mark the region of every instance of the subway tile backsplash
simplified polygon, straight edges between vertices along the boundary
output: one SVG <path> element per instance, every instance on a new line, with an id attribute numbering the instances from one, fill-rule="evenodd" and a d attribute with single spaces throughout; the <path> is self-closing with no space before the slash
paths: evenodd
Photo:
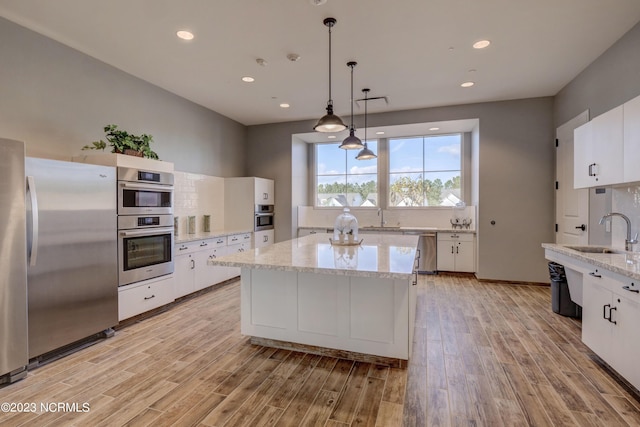
<path id="1" fill-rule="evenodd" d="M 212 231 L 224 229 L 224 178 L 198 174 L 174 171 L 174 177 L 175 181 L 174 188 L 174 216 L 178 217 L 179 231 L 178 235 L 182 236 L 188 233 L 188 216 L 195 216 L 195 232 L 199 233 L 203 232 L 204 226 L 204 215 L 210 215 L 211 229 Z"/>
<path id="2" fill-rule="evenodd" d="M 614 187 L 612 190 L 612 212 L 618 212 L 624 214 L 630 219 L 631 225 L 631 237 L 633 238 L 636 233 L 640 232 L 640 182 L 636 184 L 622 187 Z M 619 248 L 624 249 L 624 243 L 626 236 L 626 226 L 625 221 L 620 218 L 611 218 L 611 224 L 612 246 Z M 635 251 L 640 251 L 640 245 L 636 244 L 633 249 Z"/>

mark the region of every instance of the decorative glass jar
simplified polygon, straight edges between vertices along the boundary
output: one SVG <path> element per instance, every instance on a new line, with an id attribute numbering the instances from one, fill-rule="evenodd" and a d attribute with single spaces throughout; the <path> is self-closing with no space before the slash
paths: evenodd
<path id="1" fill-rule="evenodd" d="M 358 242 L 358 222 L 355 216 L 351 214 L 349 208 L 344 208 L 342 213 L 338 215 L 335 221 L 334 226 L 333 242 L 340 244 L 353 244 Z"/>

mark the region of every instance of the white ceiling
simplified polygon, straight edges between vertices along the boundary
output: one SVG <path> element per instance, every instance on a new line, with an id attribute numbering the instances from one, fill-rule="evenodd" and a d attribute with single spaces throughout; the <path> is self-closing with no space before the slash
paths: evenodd
<path id="1" fill-rule="evenodd" d="M 370 96 L 388 96 L 390 102 L 369 102 L 369 113 L 426 107 L 555 95 L 558 91 L 640 20 L 640 0 L 627 0 L 330 0 L 317 7 L 312 0 L 9 0 L 0 0 L 0 15 L 246 125 L 320 118 L 328 100 L 328 30 L 321 21 L 328 16 L 338 19 L 333 31 L 333 96 L 336 114 L 349 121 L 349 59 L 359 62 L 354 71 L 355 98 L 359 98 L 363 87 L 371 88 Z M 174 36 L 179 29 L 190 29 L 196 38 L 188 43 Z M 493 41 L 489 48 L 475 51 L 470 45 L 481 38 Z M 466 90 L 459 85 L 469 79 L 477 84 Z M 291 52 L 302 56 L 296 63 L 286 59 Z M 256 78 L 250 85 L 240 80 L 245 74 Z M 266 59 L 267 66 L 257 65 L 256 58 Z M 278 107 L 282 101 L 292 105 L 287 110 Z"/>

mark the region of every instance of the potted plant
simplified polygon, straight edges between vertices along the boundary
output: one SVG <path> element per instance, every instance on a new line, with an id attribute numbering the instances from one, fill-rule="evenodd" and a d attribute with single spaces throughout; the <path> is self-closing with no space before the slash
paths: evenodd
<path id="1" fill-rule="evenodd" d="M 153 142 L 153 136 L 145 134 L 139 135 L 134 135 L 122 130 L 118 129 L 117 125 L 110 124 L 104 127 L 104 131 L 106 134 L 106 139 L 112 147 L 112 152 L 154 159 L 158 159 L 158 155 L 150 148 L 150 143 Z M 102 140 L 92 142 L 92 145 L 85 145 L 81 150 L 97 149 L 104 149 L 107 143 Z"/>

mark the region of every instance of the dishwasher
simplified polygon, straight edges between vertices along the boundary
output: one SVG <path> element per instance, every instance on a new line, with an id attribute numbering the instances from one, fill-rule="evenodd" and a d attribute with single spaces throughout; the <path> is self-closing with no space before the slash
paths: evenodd
<path id="1" fill-rule="evenodd" d="M 418 247 L 419 253 L 418 274 L 437 274 L 437 235 L 435 232 L 413 231 L 403 233 L 410 235 L 419 235 Z"/>

